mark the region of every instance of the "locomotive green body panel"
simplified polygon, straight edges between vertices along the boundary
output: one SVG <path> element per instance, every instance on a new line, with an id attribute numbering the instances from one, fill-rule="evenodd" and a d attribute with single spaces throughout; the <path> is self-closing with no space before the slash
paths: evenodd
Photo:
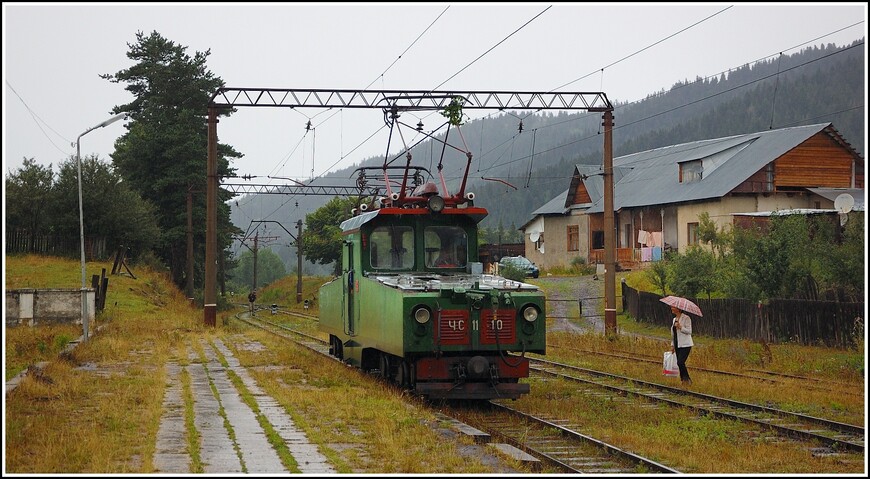
<path id="1" fill-rule="evenodd" d="M 371 211 L 343 223 L 344 241 L 342 259 L 342 276 L 324 285 L 320 292 L 320 329 L 339 340 L 342 359 L 352 365 L 366 369 L 377 369 L 379 355 L 386 354 L 411 360 L 434 355 L 490 354 L 494 356 L 529 352 L 545 354 L 545 296 L 536 286 L 482 273 L 482 266 L 477 261 L 477 221 L 485 215 L 485 210 L 474 208 L 467 211 L 458 210 L 455 214 L 415 214 L 404 211 Z M 534 308 L 536 317 L 530 320 L 524 317 L 526 308 Z M 453 263 L 438 262 L 439 254 L 452 257 Z"/>

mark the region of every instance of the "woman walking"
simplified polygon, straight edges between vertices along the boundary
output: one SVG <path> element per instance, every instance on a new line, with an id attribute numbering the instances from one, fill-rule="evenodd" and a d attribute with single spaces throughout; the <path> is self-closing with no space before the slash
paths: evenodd
<path id="1" fill-rule="evenodd" d="M 674 315 L 672 330 L 674 343 L 671 351 L 676 353 L 678 367 L 680 374 L 681 382 L 686 385 L 692 384 L 686 365 L 686 361 L 691 351 L 693 344 L 691 318 L 678 308 L 671 305 L 671 311 Z"/>

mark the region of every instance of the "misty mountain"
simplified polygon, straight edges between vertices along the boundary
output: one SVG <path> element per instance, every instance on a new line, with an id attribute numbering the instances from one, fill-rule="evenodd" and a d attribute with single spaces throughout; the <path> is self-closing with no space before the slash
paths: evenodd
<path id="1" fill-rule="evenodd" d="M 670 89 L 650 93 L 644 100 L 628 103 L 614 102 L 613 158 L 640 151 L 680 143 L 829 121 L 860 154 L 864 155 L 865 110 L 865 50 L 863 38 L 844 48 L 830 45 L 807 48 L 798 53 L 746 65 L 716 77 L 677 81 Z M 490 215 L 480 224 L 488 228 L 521 226 L 532 218 L 530 213 L 567 188 L 575 164 L 602 165 L 603 158 L 602 113 L 551 111 L 502 111 L 461 125 L 462 138 L 473 155 L 466 190 L 476 193 L 475 205 L 487 208 Z M 327 202 L 330 196 L 260 194 L 238 197 L 232 205 L 231 221 L 242 230 L 248 230 L 254 220 L 274 220 L 295 233 L 295 223 Z M 458 189 L 467 160 L 465 154 L 427 139 L 411 149 L 413 164 L 427 168 L 438 183 L 440 170 L 451 193 Z M 352 186 L 356 181 L 355 169 L 360 166 L 382 166 L 385 160 L 383 156 L 362 159 L 358 164 L 315 180 L 311 185 Z M 295 249 L 288 246 L 292 241 L 281 228 L 268 228 L 269 234 L 284 237 L 271 247 L 295 271 Z M 392 150 L 389 159 L 393 165 L 405 165 L 404 153 Z M 306 263 L 304 272 L 328 274 L 329 269 Z M 459 136 L 452 127 L 447 141 L 462 147 Z M 444 121 L 433 114 L 428 121 Z M 443 128 L 435 137 L 444 139 Z"/>

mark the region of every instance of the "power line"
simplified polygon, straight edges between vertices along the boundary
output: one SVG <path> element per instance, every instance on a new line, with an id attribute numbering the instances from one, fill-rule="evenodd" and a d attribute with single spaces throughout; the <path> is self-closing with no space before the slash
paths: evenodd
<path id="1" fill-rule="evenodd" d="M 449 4 L 430 24 L 391 64 L 378 76 L 369 84 L 362 90 L 366 90 L 380 78 L 383 78 L 387 71 L 391 68 L 401 59 L 404 54 L 408 52 L 413 45 L 437 22 L 450 7 Z"/>
<path id="2" fill-rule="evenodd" d="M 68 144 L 72 142 L 57 132 L 33 111 L 7 80 L 6 83 L 7 85 L 19 99 L 27 110 L 43 134 L 54 147 L 64 155 L 71 153 L 63 150 L 55 144 L 42 127 L 39 122 L 41 122 L 53 132 L 67 142 Z"/>
<path id="3" fill-rule="evenodd" d="M 606 69 L 642 52 L 679 34 L 704 22 L 724 12 L 732 7 L 732 5 L 713 14 L 660 40 L 647 46 L 601 68 L 553 89 L 552 91 L 558 90 L 600 71 L 602 72 Z"/>
<path id="4" fill-rule="evenodd" d="M 849 50 L 864 44 L 864 42 L 860 42 L 815 59 L 810 60 L 777 73 L 753 80 L 726 90 L 712 94 L 703 98 L 639 119 L 630 123 L 614 126 L 614 131 L 626 127 L 640 123 L 651 119 L 709 99 L 764 80 L 776 75 L 805 66 L 809 64 Z M 596 138 L 598 134 L 592 135 L 559 145 L 558 145 L 535 154 L 543 154 L 581 142 L 589 139 Z M 493 164 L 484 171 L 518 161 L 522 161 L 530 157 L 526 156 L 515 159 L 511 159 L 508 163 Z M 572 121 L 576 121 L 579 119 L 571 119 L 538 127 L 543 128 L 554 126 Z M 619 109 L 641 102 L 637 101 L 616 108 Z M 688 84 L 677 87 L 670 91 L 686 86 L 697 82 L 693 82 Z"/>
<path id="5" fill-rule="evenodd" d="M 479 60 L 508 39 L 540 16 L 552 7 L 552 5 L 550 5 L 507 36 L 479 56 L 467 65 L 455 73 L 431 90 L 432 91 L 438 90 L 442 86 L 450 80 L 458 75 L 463 71 Z"/>
<path id="6" fill-rule="evenodd" d="M 365 91 L 380 78 L 382 78 L 431 28 L 446 12 L 450 8 L 449 4 L 405 49 L 387 68 L 362 90 Z M 324 172 L 312 177 L 311 179 L 319 178 L 367 142 L 384 127 L 381 127 L 346 154 L 340 156 L 338 160 L 327 168 Z M 336 115 L 344 110 L 340 108 L 324 120 L 313 127 L 312 130 L 326 123 Z M 301 143 L 305 135 L 303 136 L 291 152 L 286 155 L 286 159 L 280 167 L 284 166 L 289 158 Z M 317 115 L 313 117 L 306 117 L 310 120 L 314 119 Z M 277 167 L 271 171 L 273 173 L 279 168 Z M 304 115 L 300 110 L 294 109 L 296 111 Z M 308 131 L 306 130 L 306 136 Z"/>

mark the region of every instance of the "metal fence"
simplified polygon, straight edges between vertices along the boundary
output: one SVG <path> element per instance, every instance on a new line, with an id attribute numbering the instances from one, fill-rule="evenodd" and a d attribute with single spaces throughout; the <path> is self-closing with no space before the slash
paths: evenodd
<path id="1" fill-rule="evenodd" d="M 711 299 L 689 298 L 700 307 L 704 315 L 692 321 L 693 334 L 705 335 L 718 338 L 742 338 L 771 343 L 792 342 L 807 345 L 821 345 L 844 348 L 853 346 L 859 336 L 863 337 L 865 303 L 779 299 L 772 299 L 767 304 L 743 299 Z M 663 296 L 636 290 L 622 283 L 622 309 L 638 321 L 666 327 L 670 327 L 673 317 L 668 306 L 659 301 Z"/>

